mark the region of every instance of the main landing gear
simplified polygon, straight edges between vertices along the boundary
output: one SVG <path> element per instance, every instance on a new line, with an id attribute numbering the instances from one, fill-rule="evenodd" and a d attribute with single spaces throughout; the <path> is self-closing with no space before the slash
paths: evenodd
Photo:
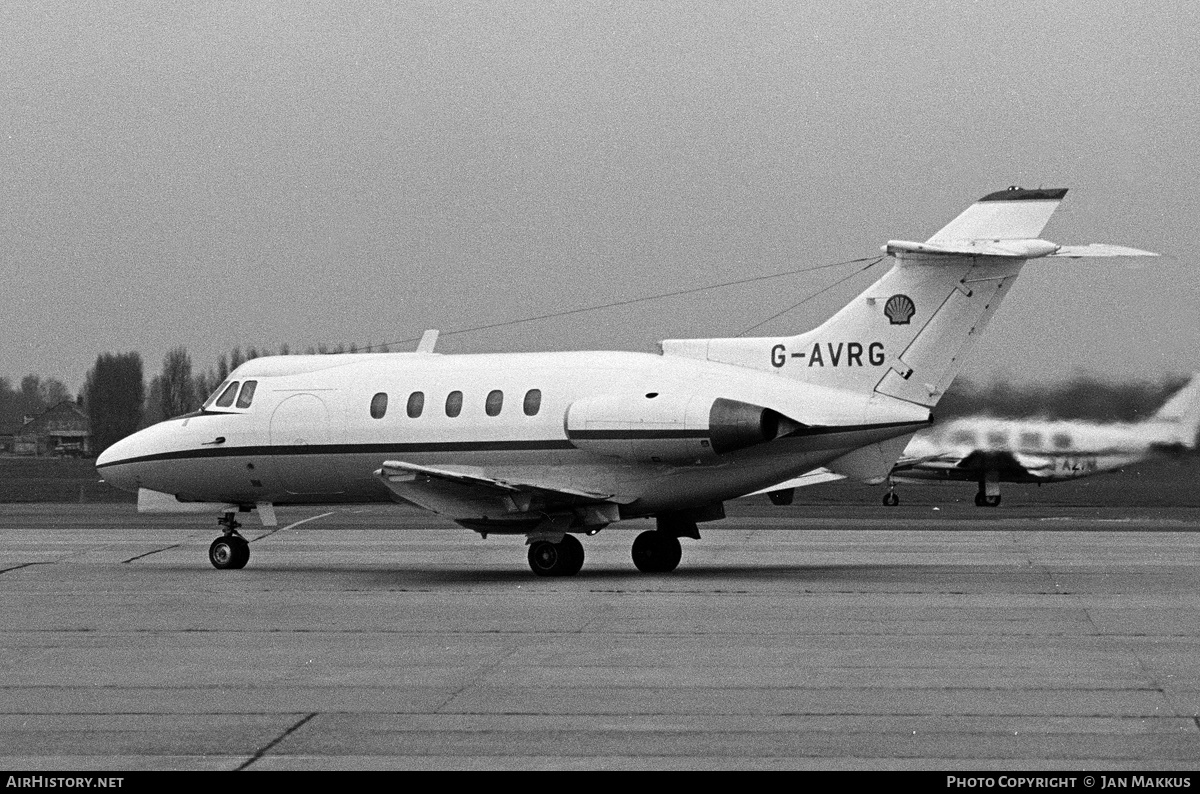
<path id="1" fill-rule="evenodd" d="M 633 562 L 638 569 L 645 573 L 665 573 L 673 571 L 681 561 L 682 549 L 678 537 L 660 530 L 651 530 L 641 533 L 635 540 L 631 550 Z"/>
<path id="2" fill-rule="evenodd" d="M 900 499 L 893 486 L 883 497 L 882 502 L 883 506 L 896 506 L 900 503 Z"/>
<path id="3" fill-rule="evenodd" d="M 643 573 L 667 573 L 675 570 L 681 560 L 682 552 L 679 538 L 683 536 L 699 540 L 700 536 L 695 521 L 677 514 L 671 514 L 657 516 L 657 528 L 640 534 L 635 540 L 631 551 L 634 564 Z"/>
<path id="4" fill-rule="evenodd" d="M 999 493 L 992 495 L 988 495 L 982 488 L 975 496 L 974 502 L 976 506 L 981 507 L 987 506 L 990 507 L 995 507 L 999 505 L 1001 501 L 1001 497 Z"/>
<path id="5" fill-rule="evenodd" d="M 667 573 L 675 570 L 681 560 L 682 552 L 680 537 L 700 538 L 695 521 L 675 515 L 658 516 L 657 529 L 643 532 L 636 538 L 632 546 L 631 555 L 635 566 L 644 573 Z M 560 539 L 556 541 L 544 536 L 529 543 L 528 559 L 531 570 L 540 577 L 573 576 L 581 570 L 584 560 L 584 549 L 582 543 L 572 534 L 564 532 Z"/>
<path id="6" fill-rule="evenodd" d="M 978 481 L 978 489 L 975 499 L 975 505 L 979 507 L 998 507 L 1001 501 L 999 478 L 997 473 L 986 471 Z"/>
<path id="7" fill-rule="evenodd" d="M 235 520 L 235 513 L 227 512 L 218 521 L 224 535 L 215 540 L 210 546 L 209 553 L 210 561 L 216 569 L 242 569 L 248 563 L 250 556 L 249 542 L 236 531 L 242 525 Z"/>
<path id="8" fill-rule="evenodd" d="M 570 576 L 578 573 L 584 563 L 584 550 L 581 542 L 571 534 L 564 534 L 560 541 L 556 543 L 545 539 L 533 541 L 530 545 L 528 554 L 529 564 L 534 573 L 540 576 Z"/>

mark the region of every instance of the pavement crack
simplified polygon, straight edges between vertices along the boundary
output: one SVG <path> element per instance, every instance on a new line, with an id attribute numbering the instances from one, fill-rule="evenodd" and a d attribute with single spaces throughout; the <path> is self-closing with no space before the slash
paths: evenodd
<path id="1" fill-rule="evenodd" d="M 122 561 L 121 564 L 125 564 L 162 552 L 181 547 L 184 544 L 172 544 L 172 545 L 140 554 Z"/>
<path id="2" fill-rule="evenodd" d="M 24 563 L 0 570 L 0 574 L 18 570 L 36 565 L 53 564 L 46 562 L 39 561 L 35 562 Z"/>
<path id="3" fill-rule="evenodd" d="M 244 763 L 238 767 L 235 771 L 243 771 L 258 760 L 270 750 L 290 735 L 315 717 L 320 712 L 310 712 L 303 717 L 273 740 L 258 750 Z"/>

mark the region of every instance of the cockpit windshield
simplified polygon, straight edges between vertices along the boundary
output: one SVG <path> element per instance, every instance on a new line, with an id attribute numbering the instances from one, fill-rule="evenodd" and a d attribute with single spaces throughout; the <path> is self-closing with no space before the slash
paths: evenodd
<path id="1" fill-rule="evenodd" d="M 257 383 L 255 380 L 245 382 L 237 399 L 236 404 L 236 408 L 249 408 L 253 398 Z"/>
<path id="2" fill-rule="evenodd" d="M 239 409 L 250 408 L 257 385 L 257 381 L 250 380 L 243 384 L 238 381 L 227 381 L 221 384 L 205 402 L 202 406 L 202 410 L 213 408 L 228 408 L 235 407 Z M 239 395 L 239 384 L 241 387 Z"/>
<path id="3" fill-rule="evenodd" d="M 239 386 L 239 382 L 235 381 L 227 386 L 215 403 L 215 407 L 228 407 L 232 406 Z"/>

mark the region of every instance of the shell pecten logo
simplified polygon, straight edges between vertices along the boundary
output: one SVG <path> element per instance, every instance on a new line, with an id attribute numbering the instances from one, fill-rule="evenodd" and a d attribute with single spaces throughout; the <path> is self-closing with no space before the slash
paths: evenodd
<path id="1" fill-rule="evenodd" d="M 896 325 L 908 324 L 915 312 L 915 305 L 911 298 L 903 294 L 897 294 L 889 298 L 884 307 L 884 312 L 891 324 Z"/>

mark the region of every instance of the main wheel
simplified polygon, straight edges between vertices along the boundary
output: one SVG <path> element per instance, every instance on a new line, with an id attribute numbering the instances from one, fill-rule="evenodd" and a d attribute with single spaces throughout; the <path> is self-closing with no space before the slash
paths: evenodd
<path id="1" fill-rule="evenodd" d="M 632 547 L 632 556 L 634 564 L 640 571 L 648 573 L 665 573 L 675 570 L 681 559 L 682 551 L 679 539 L 673 535 L 655 530 L 649 530 L 640 534 L 635 540 Z"/>
<path id="2" fill-rule="evenodd" d="M 975 505 L 979 507 L 989 506 L 994 507 L 998 506 L 1001 501 L 1001 495 L 997 494 L 992 497 L 981 491 L 976 494 L 975 499 Z"/>
<path id="3" fill-rule="evenodd" d="M 247 564 L 250 556 L 250 551 L 248 543 L 245 539 L 235 535 L 218 537 L 210 546 L 209 553 L 210 561 L 216 569 L 242 569 Z"/>
<path id="4" fill-rule="evenodd" d="M 558 544 L 543 540 L 535 541 L 530 546 L 528 556 L 530 566 L 534 573 L 540 576 L 568 576 L 576 574 L 581 568 L 584 560 L 583 546 L 577 538 L 568 534 Z"/>
<path id="5" fill-rule="evenodd" d="M 895 492 L 889 491 L 883 497 L 882 503 L 886 506 L 897 506 L 900 501 L 899 496 Z"/>

